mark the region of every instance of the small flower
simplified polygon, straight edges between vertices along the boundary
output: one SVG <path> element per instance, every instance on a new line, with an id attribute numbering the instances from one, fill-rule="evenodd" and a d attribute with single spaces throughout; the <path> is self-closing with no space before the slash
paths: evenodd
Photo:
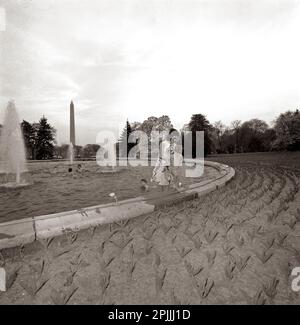
<path id="1" fill-rule="evenodd" d="M 109 194 L 110 197 L 114 199 L 116 204 L 118 203 L 118 200 L 116 194 L 112 192 L 112 193 Z"/>

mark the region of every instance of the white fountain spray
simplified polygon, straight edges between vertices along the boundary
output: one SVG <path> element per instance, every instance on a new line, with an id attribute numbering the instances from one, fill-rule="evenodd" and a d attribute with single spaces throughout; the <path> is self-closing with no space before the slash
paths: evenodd
<path id="1" fill-rule="evenodd" d="M 22 178 L 22 174 L 27 171 L 26 166 L 25 149 L 23 137 L 21 130 L 19 118 L 14 102 L 10 101 L 7 106 L 4 118 L 3 127 L 0 138 L 0 183 L 5 183 L 18 186 L 23 182 Z"/>
<path id="2" fill-rule="evenodd" d="M 73 164 L 74 160 L 74 146 L 73 146 L 72 142 L 70 142 L 68 150 L 69 152 L 68 151 L 69 160 L 70 164 Z"/>

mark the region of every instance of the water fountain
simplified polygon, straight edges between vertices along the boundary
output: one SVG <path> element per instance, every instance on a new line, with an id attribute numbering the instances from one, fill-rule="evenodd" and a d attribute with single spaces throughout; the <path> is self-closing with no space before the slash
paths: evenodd
<path id="1" fill-rule="evenodd" d="M 73 165 L 74 161 L 74 147 L 72 142 L 70 142 L 68 150 L 68 155 L 70 164 Z"/>
<path id="2" fill-rule="evenodd" d="M 14 187 L 23 186 L 28 184 L 27 179 L 26 181 L 28 175 L 26 166 L 25 149 L 24 142 L 20 125 L 18 114 L 14 102 L 10 101 L 7 106 L 4 118 L 3 127 L 1 131 L 0 140 L 0 186 L 10 187 Z"/>

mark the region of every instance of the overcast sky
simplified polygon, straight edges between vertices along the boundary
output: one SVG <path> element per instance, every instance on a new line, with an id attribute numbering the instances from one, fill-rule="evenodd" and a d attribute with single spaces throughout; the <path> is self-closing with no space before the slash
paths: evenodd
<path id="1" fill-rule="evenodd" d="M 105 128 L 117 130 L 128 118 L 130 122 L 142 121 L 149 116 L 169 115 L 175 127 L 179 128 L 188 121 L 193 113 L 204 113 L 211 122 L 221 120 L 227 124 L 236 119 L 244 120 L 257 117 L 270 122 L 282 111 L 299 107 L 300 99 L 300 1 L 278 0 L 227 1 L 145 0 L 129 1 L 107 0 L 0 0 L 0 6 L 6 9 L 6 31 L 0 31 L 1 58 L 0 71 L 0 124 L 7 100 L 14 98 L 21 118 L 31 122 L 36 121 L 44 114 L 56 128 L 59 143 L 67 143 L 69 131 L 69 104 L 72 98 L 75 103 L 77 144 L 95 143 L 97 133 Z"/>

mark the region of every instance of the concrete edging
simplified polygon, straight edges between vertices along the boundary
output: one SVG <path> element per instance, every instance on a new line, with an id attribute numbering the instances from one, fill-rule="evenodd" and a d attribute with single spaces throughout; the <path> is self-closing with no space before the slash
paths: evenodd
<path id="1" fill-rule="evenodd" d="M 48 215 L 40 216 L 2 223 L 0 223 L 0 249 L 9 248 L 30 243 L 36 240 L 57 236 L 69 231 L 77 231 L 98 225 L 136 217 L 150 213 L 160 208 L 184 201 L 193 199 L 209 193 L 227 184 L 235 175 L 235 170 L 231 167 L 214 162 L 209 161 L 205 161 L 205 165 L 215 168 L 220 172 L 220 176 L 212 180 L 207 180 L 190 185 L 188 189 L 182 192 L 170 195 L 160 200 L 141 197 L 120 201 L 118 205 L 112 204 L 104 204 L 77 210 Z"/>

